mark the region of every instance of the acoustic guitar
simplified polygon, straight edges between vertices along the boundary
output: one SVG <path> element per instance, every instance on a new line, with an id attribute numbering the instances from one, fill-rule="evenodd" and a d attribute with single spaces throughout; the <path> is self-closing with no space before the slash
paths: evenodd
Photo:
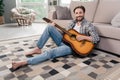
<path id="1" fill-rule="evenodd" d="M 55 22 L 55 27 L 56 27 L 62 31 L 64 32 L 63 39 L 63 40 L 69 44 L 70 44 L 70 45 L 74 52 L 75 50 L 75 53 L 80 54 L 78 55 L 84 56 L 88 55 L 94 47 L 94 44 L 90 41 L 86 40 L 78 41 L 76 38 L 77 35 L 83 36 L 87 36 L 82 34 L 81 34 L 77 32 L 77 31 L 73 29 L 69 29 L 68 31 L 65 29 L 61 27 L 57 24 Z M 47 23 L 51 23 L 54 22 L 49 19 L 44 17 L 43 20 L 47 22 Z"/>

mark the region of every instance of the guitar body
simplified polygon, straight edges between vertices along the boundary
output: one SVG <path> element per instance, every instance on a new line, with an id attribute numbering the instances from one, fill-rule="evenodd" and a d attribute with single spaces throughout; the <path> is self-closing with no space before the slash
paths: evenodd
<path id="1" fill-rule="evenodd" d="M 71 29 L 67 31 L 73 35 L 71 36 L 67 35 L 69 34 L 64 34 L 63 36 L 63 40 L 69 44 L 70 44 L 70 45 L 75 52 L 80 55 L 85 56 L 89 54 L 92 49 L 93 49 L 94 45 L 92 42 L 86 40 L 82 41 L 77 41 L 76 38 L 77 35 L 85 36 L 86 35 L 82 35 L 73 29 Z"/>

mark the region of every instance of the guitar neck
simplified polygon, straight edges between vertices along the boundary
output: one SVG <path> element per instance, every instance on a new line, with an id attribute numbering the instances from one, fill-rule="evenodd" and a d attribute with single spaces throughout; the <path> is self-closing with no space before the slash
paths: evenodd
<path id="1" fill-rule="evenodd" d="M 59 25 L 55 23 L 55 27 L 59 28 L 59 29 L 70 36 L 72 35 L 72 34 L 68 32 L 68 31 L 61 27 Z M 51 23 L 54 22 L 49 19 L 44 17 L 43 20 L 44 20 L 49 23 Z"/>
<path id="2" fill-rule="evenodd" d="M 55 28 L 56 27 L 65 33 L 69 35 L 71 35 L 71 33 L 70 33 L 65 29 L 61 27 L 57 24 L 55 24 Z"/>

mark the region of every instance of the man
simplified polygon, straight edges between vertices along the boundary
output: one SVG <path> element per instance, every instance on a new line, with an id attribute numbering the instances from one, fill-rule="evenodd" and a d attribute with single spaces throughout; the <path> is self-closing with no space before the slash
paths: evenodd
<path id="1" fill-rule="evenodd" d="M 24 61 L 12 62 L 12 67 L 14 70 L 17 69 L 17 68 L 27 64 L 30 65 L 36 64 L 44 61 L 48 59 L 50 59 L 66 55 L 72 54 L 72 50 L 70 46 L 66 45 L 62 40 L 62 36 L 63 37 L 61 33 L 54 27 L 54 21 L 53 24 L 52 22 L 50 26 L 49 24 L 40 38 L 37 44 L 37 47 L 35 48 L 31 51 L 27 53 L 24 54 L 27 55 L 34 55 L 32 54 L 37 53 L 40 55 L 36 56 L 35 56 Z M 73 20 L 68 28 L 69 29 L 73 28 L 74 29 L 80 33 L 85 35 L 87 36 L 78 36 L 80 35 L 76 36 L 76 38 L 79 42 L 80 41 L 85 39 L 94 43 L 95 44 L 97 44 L 99 41 L 100 40 L 98 35 L 93 25 L 87 21 L 86 20 L 84 17 L 85 13 L 85 8 L 82 6 L 77 6 L 73 11 L 75 15 L 75 20 Z M 58 47 L 52 49 L 42 53 L 41 54 L 41 50 L 48 39 L 50 36 L 54 41 Z"/>

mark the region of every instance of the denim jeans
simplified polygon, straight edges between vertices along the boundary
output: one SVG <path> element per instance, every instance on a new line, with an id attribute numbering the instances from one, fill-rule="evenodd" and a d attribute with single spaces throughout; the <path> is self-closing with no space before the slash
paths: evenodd
<path id="1" fill-rule="evenodd" d="M 72 54 L 72 50 L 69 46 L 64 44 L 62 41 L 62 36 L 60 32 L 53 26 L 52 25 L 48 25 L 43 33 L 40 38 L 37 44 L 37 47 L 41 49 L 42 49 L 44 45 L 47 41 L 49 38 L 50 37 L 51 37 L 58 47 L 52 49 L 44 52 L 38 55 L 31 58 L 28 58 L 27 62 L 29 62 L 27 63 L 32 65 L 33 64 L 37 64 L 46 60 L 51 59 L 58 57 L 67 55 Z"/>

